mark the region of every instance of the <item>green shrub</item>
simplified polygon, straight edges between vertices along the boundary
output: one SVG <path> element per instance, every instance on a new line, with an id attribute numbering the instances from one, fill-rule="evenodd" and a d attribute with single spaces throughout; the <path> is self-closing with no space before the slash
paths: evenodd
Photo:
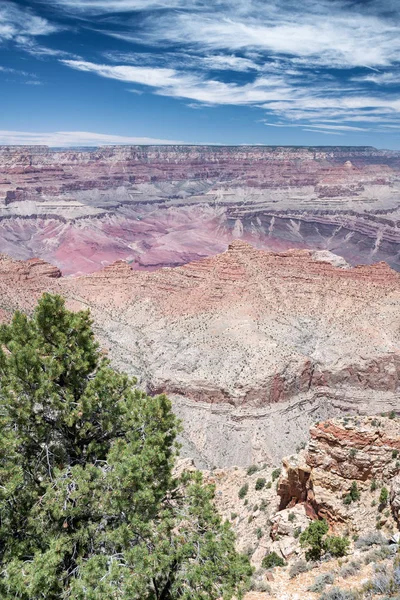
<path id="1" fill-rule="evenodd" d="M 392 459 L 396 459 L 397 458 L 399 453 L 398 450 L 393 450 L 392 453 Z"/>
<path id="2" fill-rule="evenodd" d="M 389 415 L 389 419 L 395 419 L 396 415 L 396 413 L 393 409 L 389 414 L 388 417 Z"/>
<path id="3" fill-rule="evenodd" d="M 347 537 L 333 536 L 328 536 L 323 542 L 323 548 L 326 552 L 335 557 L 342 557 L 346 555 L 348 551 L 350 543 L 349 539 Z"/>
<path id="4" fill-rule="evenodd" d="M 375 479 L 374 478 L 371 482 L 370 491 L 373 492 L 377 489 L 377 483 Z"/>
<path id="5" fill-rule="evenodd" d="M 240 489 L 238 493 L 238 497 L 241 499 L 245 498 L 246 494 L 247 495 L 249 487 L 248 483 L 245 483 Z"/>
<path id="6" fill-rule="evenodd" d="M 290 514 L 289 512 L 288 519 L 290 522 L 294 522 L 296 520 L 296 516 L 292 511 Z"/>
<path id="7" fill-rule="evenodd" d="M 264 488 L 266 481 L 266 479 L 264 478 L 259 478 L 256 480 L 255 489 L 257 491 L 258 491 Z"/>
<path id="8" fill-rule="evenodd" d="M 238 516 L 237 513 L 234 512 L 230 514 L 232 515 L 230 516 L 231 520 L 235 520 L 237 517 Z"/>
<path id="9" fill-rule="evenodd" d="M 272 485 L 272 482 L 270 481 L 268 481 L 265 486 L 266 489 L 271 489 Z"/>
<path id="10" fill-rule="evenodd" d="M 262 567 L 266 569 L 277 567 L 282 567 L 286 564 L 282 557 L 281 557 L 274 551 L 265 556 L 262 561 Z"/>
<path id="11" fill-rule="evenodd" d="M 252 465 L 248 467 L 247 471 L 247 475 L 250 476 L 257 472 L 258 471 L 258 467 L 256 465 Z"/>
<path id="12" fill-rule="evenodd" d="M 358 489 L 357 484 L 355 481 L 353 481 L 349 493 L 353 502 L 358 501 L 360 498 L 360 494 Z"/>
<path id="13" fill-rule="evenodd" d="M 261 527 L 257 528 L 256 532 L 256 536 L 259 541 L 262 537 L 263 535 L 263 532 L 261 528 L 259 528 Z"/>
<path id="14" fill-rule="evenodd" d="M 295 539 L 299 538 L 300 535 L 302 531 L 301 527 L 297 527 L 294 531 L 293 535 Z"/>
<path id="15" fill-rule="evenodd" d="M 323 539 L 329 528 L 326 520 L 317 520 L 310 523 L 306 530 L 300 535 L 300 545 L 304 548 L 306 548 L 306 556 L 307 560 L 317 560 L 320 558 L 323 551 Z"/>
<path id="16" fill-rule="evenodd" d="M 279 478 L 279 477 L 281 473 L 281 469 L 279 468 L 274 470 L 273 469 L 272 476 L 272 481 L 274 481 Z"/>
<path id="17" fill-rule="evenodd" d="M 388 489 L 386 487 L 382 487 L 381 490 L 379 498 L 379 503 L 382 505 L 386 505 L 388 501 L 389 495 Z"/>
<path id="18" fill-rule="evenodd" d="M 259 509 L 264 512 L 268 506 L 269 503 L 268 502 L 264 497 L 261 501 Z"/>

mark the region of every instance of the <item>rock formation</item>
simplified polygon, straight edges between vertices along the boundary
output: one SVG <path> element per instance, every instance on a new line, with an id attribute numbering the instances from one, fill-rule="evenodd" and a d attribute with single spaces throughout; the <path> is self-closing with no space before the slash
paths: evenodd
<path id="1" fill-rule="evenodd" d="M 288 147 L 146 146 L 106 147 L 91 149 L 52 150 L 42 146 L 2 146 L 0 150 L 0 251 L 20 259 L 37 256 L 58 266 L 66 274 L 92 272 L 121 258 L 130 261 L 135 269 L 153 269 L 163 266 L 174 266 L 224 251 L 232 239 L 241 238 L 257 247 L 278 251 L 296 247 L 329 250 L 343 257 L 352 265 L 385 261 L 398 271 L 400 242 L 400 154 L 367 147 L 327 147 L 305 148 Z"/>
<path id="2" fill-rule="evenodd" d="M 372 413 L 397 408 L 399 395 L 400 276 L 383 263 L 350 268 L 330 255 L 316 256 L 312 251 L 296 250 L 279 253 L 257 250 L 242 241 L 234 241 L 225 253 L 175 268 L 164 268 L 154 272 L 134 271 L 123 260 L 89 276 L 53 278 L 58 272 L 40 263 L 4 259 L 0 261 L 0 291 L 4 319 L 16 308 L 30 310 L 45 289 L 66 296 L 70 308 L 91 308 L 98 336 L 115 365 L 140 378 L 140 384 L 152 393 L 165 392 L 172 398 L 177 412 L 184 421 L 184 450 L 201 466 L 247 465 L 261 460 L 270 464 L 296 448 L 305 438 L 310 423 L 346 412 Z"/>

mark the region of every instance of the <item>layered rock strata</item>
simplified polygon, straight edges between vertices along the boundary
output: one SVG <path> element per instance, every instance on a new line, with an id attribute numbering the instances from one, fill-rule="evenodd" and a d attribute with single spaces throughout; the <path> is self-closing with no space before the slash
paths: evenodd
<path id="1" fill-rule="evenodd" d="M 91 308 L 98 337 L 116 366 L 139 377 L 140 384 L 152 393 L 165 392 L 172 398 L 177 412 L 184 421 L 184 451 L 203 466 L 224 466 L 276 461 L 303 441 L 310 423 L 349 411 L 367 414 L 396 408 L 399 398 L 400 276 L 385 264 L 351 268 L 329 255 L 317 255 L 307 250 L 276 253 L 257 250 L 237 240 L 225 253 L 180 267 L 161 269 L 155 272 L 136 272 L 122 261 L 90 276 L 53 278 L 57 271 L 42 267 L 35 272 L 31 263 L 3 258 L 0 262 L 0 286 L 2 317 L 6 319 L 16 307 L 29 311 L 43 291 L 47 290 L 65 295 L 71 309 Z"/>
<path id="2" fill-rule="evenodd" d="M 367 147 L 330 147 L 308 148 L 285 147 L 151 146 L 106 147 L 91 149 L 51 150 L 45 147 L 0 147 L 0 250 L 20 259 L 37 256 L 57 265 L 65 274 L 93 272 L 121 257 L 131 262 L 135 269 L 150 269 L 181 264 L 225 250 L 232 239 L 242 239 L 256 246 L 277 251 L 295 247 L 331 250 L 353 264 L 387 261 L 393 268 L 400 269 L 399 255 L 400 243 L 400 154 Z"/>

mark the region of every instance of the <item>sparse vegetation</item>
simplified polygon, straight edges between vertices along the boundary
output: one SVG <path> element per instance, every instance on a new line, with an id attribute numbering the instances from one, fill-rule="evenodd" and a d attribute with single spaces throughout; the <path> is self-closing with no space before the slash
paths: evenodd
<path id="1" fill-rule="evenodd" d="M 292 511 L 290 514 L 289 512 L 288 519 L 290 522 L 294 522 L 296 520 L 296 516 Z"/>
<path id="2" fill-rule="evenodd" d="M 244 499 L 248 492 L 249 488 L 249 487 L 248 483 L 246 483 L 239 489 L 238 496 L 240 499 Z"/>
<path id="3" fill-rule="evenodd" d="M 289 570 L 289 576 L 291 579 L 295 577 L 301 573 L 307 572 L 309 569 L 309 564 L 304 559 L 300 559 L 291 566 Z"/>
<path id="4" fill-rule="evenodd" d="M 358 489 L 357 482 L 353 481 L 348 494 L 344 497 L 343 502 L 345 505 L 349 505 L 353 502 L 359 501 L 360 497 L 360 493 Z"/>
<path id="5" fill-rule="evenodd" d="M 260 491 L 261 490 L 265 487 L 266 481 L 266 479 L 264 478 L 259 478 L 256 480 L 255 489 L 256 491 Z"/>
<path id="6" fill-rule="evenodd" d="M 307 560 L 317 560 L 321 558 L 322 554 L 328 553 L 332 556 L 338 557 L 346 555 L 350 543 L 348 537 L 332 536 L 327 536 L 328 528 L 329 530 L 326 520 L 312 521 L 307 528 L 300 536 L 300 542 L 301 546 L 307 549 L 306 554 Z"/>
<path id="7" fill-rule="evenodd" d="M 350 590 L 345 590 L 335 587 L 325 592 L 320 596 L 319 600 L 356 600 L 356 593 Z"/>
<path id="8" fill-rule="evenodd" d="M 374 478 L 371 482 L 370 491 L 372 492 L 376 491 L 377 487 L 377 483 L 375 479 Z"/>
<path id="9" fill-rule="evenodd" d="M 274 470 L 273 470 L 271 475 L 272 479 L 273 482 L 278 479 L 281 473 L 281 469 L 279 468 Z"/>
<path id="10" fill-rule="evenodd" d="M 350 561 L 350 562 L 346 564 L 340 569 L 339 574 L 340 577 L 345 578 L 351 577 L 356 575 L 360 569 L 362 565 L 358 562 L 354 561 Z"/>
<path id="11" fill-rule="evenodd" d="M 258 469 L 257 465 L 252 465 L 248 467 L 247 471 L 247 475 L 250 476 L 257 472 L 258 470 Z"/>
<path id="12" fill-rule="evenodd" d="M 314 583 L 307 590 L 314 593 L 323 592 L 326 586 L 334 583 L 334 578 L 333 574 L 329 573 L 324 573 L 320 575 L 319 575 L 315 578 Z"/>
<path id="13" fill-rule="evenodd" d="M 359 549 L 367 549 L 375 545 L 381 546 L 387 544 L 387 542 L 381 532 L 371 531 L 366 533 L 359 537 L 359 539 L 355 543 L 355 547 Z"/>
<path id="14" fill-rule="evenodd" d="M 328 536 L 323 543 L 323 547 L 325 551 L 334 557 L 342 557 L 346 555 L 348 551 L 350 543 L 349 539 L 347 537 L 333 536 Z"/>
<path id="15" fill-rule="evenodd" d="M 266 569 L 268 569 L 276 567 L 282 567 L 286 564 L 283 558 L 278 555 L 275 551 L 273 551 L 265 556 L 262 561 L 262 567 Z"/>
<path id="16" fill-rule="evenodd" d="M 380 493 L 379 500 L 379 504 L 385 507 L 388 501 L 389 495 L 388 489 L 386 487 L 382 487 Z"/>

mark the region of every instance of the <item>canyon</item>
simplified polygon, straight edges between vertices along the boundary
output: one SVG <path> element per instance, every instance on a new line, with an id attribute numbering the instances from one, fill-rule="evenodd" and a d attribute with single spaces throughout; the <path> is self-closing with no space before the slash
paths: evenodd
<path id="1" fill-rule="evenodd" d="M 40 259 L 15 260 L 3 255 L 0 261 L 0 319 L 8 320 L 16 308 L 31 312 L 40 294 L 46 291 L 63 295 L 73 310 L 90 308 L 99 340 L 115 366 L 137 377 L 139 385 L 151 393 L 167 393 L 183 423 L 183 454 L 192 458 L 202 468 L 240 466 L 263 462 L 273 464 L 306 440 L 308 428 L 313 422 L 346 413 L 372 414 L 397 408 L 399 399 L 400 275 L 384 263 L 351 267 L 342 259 L 325 251 L 293 250 L 279 253 L 255 249 L 244 241 L 234 240 L 226 252 L 177 267 L 162 268 L 152 272 L 134 270 L 127 262 L 119 261 L 93 274 L 77 277 L 62 277 L 60 270 Z"/>
<path id="2" fill-rule="evenodd" d="M 1 146 L 0 151 L 0 251 L 18 259 L 39 257 L 59 267 L 65 275 L 95 272 L 119 259 L 127 260 L 136 270 L 152 270 L 164 266 L 174 266 L 223 252 L 233 239 L 242 239 L 261 249 L 283 251 L 292 248 L 307 248 L 330 251 L 341 256 L 352 265 L 376 263 L 383 260 L 396 270 L 400 270 L 400 153 L 367 147 L 167 146 L 125 146 L 67 149 L 51 149 L 44 146 Z"/>

